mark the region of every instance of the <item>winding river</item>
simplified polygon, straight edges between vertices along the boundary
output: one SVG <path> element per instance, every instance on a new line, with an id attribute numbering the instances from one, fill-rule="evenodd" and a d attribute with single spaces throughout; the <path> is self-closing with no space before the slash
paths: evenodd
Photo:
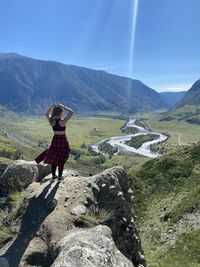
<path id="1" fill-rule="evenodd" d="M 165 141 L 168 137 L 160 133 L 152 132 L 142 127 L 135 124 L 136 119 L 130 119 L 127 123 L 124 128 L 128 128 L 132 127 L 137 128 L 138 132 L 135 134 L 131 134 L 123 136 L 118 136 L 110 137 L 110 138 L 99 141 L 96 143 L 91 145 L 92 148 L 95 152 L 104 154 L 99 149 L 99 145 L 105 141 L 111 145 L 117 147 L 118 151 L 114 154 L 118 154 L 120 152 L 134 153 L 148 157 L 153 158 L 160 156 L 159 152 L 155 152 L 151 151 L 150 146 L 157 143 Z M 156 139 L 151 141 L 145 142 L 137 149 L 126 144 L 124 142 L 129 140 L 133 137 L 141 135 L 147 135 L 149 134 L 154 134 L 158 136 Z"/>

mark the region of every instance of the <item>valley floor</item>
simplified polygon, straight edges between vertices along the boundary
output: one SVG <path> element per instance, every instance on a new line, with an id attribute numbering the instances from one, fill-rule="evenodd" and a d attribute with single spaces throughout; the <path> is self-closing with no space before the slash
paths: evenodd
<path id="1" fill-rule="evenodd" d="M 169 137 L 166 143 L 162 143 L 153 149 L 158 149 L 167 155 L 158 159 L 150 160 L 144 157 L 132 154 L 122 154 L 115 156 L 103 156 L 93 155 L 88 148 L 89 145 L 98 141 L 112 136 L 123 135 L 120 128 L 124 125 L 124 120 L 118 119 L 96 117 L 75 117 L 68 123 L 67 132 L 72 151 L 69 160 L 66 165 L 66 169 L 72 169 L 77 170 L 80 174 L 85 176 L 95 174 L 109 167 L 116 165 L 123 165 L 128 172 L 131 185 L 135 195 L 134 206 L 138 214 L 138 227 L 140 228 L 141 236 L 146 255 L 151 267 L 200 267 L 199 248 L 200 237 L 199 216 L 200 204 L 199 195 L 200 167 L 199 163 L 200 155 L 200 147 L 193 148 L 191 144 L 197 143 L 200 139 L 200 126 L 180 121 L 159 121 L 160 113 L 147 113 L 145 114 L 137 114 L 137 118 L 146 121 L 150 126 L 153 131 L 167 134 Z M 4 170 L 7 165 L 17 158 L 23 158 L 29 160 L 33 160 L 35 156 L 48 146 L 51 140 L 52 132 L 48 123 L 44 118 L 38 117 L 25 117 L 12 120 L 0 118 L 0 174 Z M 6 229 L 0 229 L 0 238 L 10 234 L 3 231 Z M 17 196 L 17 202 L 21 198 Z"/>

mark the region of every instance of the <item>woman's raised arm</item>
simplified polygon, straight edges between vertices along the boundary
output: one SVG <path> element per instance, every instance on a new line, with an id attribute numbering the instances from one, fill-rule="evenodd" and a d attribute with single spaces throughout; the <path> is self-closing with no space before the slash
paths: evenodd
<path id="1" fill-rule="evenodd" d="M 45 114 L 45 116 L 46 116 L 48 120 L 50 120 L 52 111 L 55 106 L 55 104 L 54 104 L 50 107 L 49 108 Z"/>
<path id="2" fill-rule="evenodd" d="M 64 109 L 63 110 L 67 112 L 68 113 L 66 117 L 64 119 L 65 124 L 72 116 L 74 112 L 73 111 L 73 110 L 68 107 L 64 106 L 63 104 L 59 104 L 60 107 Z"/>

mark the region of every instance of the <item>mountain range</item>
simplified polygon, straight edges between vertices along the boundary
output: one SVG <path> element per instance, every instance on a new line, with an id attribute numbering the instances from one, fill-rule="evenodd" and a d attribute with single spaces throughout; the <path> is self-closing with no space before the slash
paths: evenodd
<path id="1" fill-rule="evenodd" d="M 0 87 L 1 97 L 0 104 L 5 106 L 17 113 L 34 114 L 42 114 L 48 105 L 54 102 L 62 102 L 74 109 L 77 113 L 92 114 L 103 112 L 115 112 L 128 114 L 129 113 L 148 111 L 159 109 L 167 109 L 172 105 L 171 100 L 167 102 L 165 97 L 147 86 L 140 81 L 108 73 L 101 70 L 94 70 L 73 65 L 68 65 L 52 61 L 38 60 L 12 53 L 0 53 Z"/>
<path id="2" fill-rule="evenodd" d="M 185 96 L 186 92 L 187 91 L 182 91 L 178 92 L 161 92 L 159 93 L 162 99 L 165 103 L 168 108 L 171 108 Z"/>

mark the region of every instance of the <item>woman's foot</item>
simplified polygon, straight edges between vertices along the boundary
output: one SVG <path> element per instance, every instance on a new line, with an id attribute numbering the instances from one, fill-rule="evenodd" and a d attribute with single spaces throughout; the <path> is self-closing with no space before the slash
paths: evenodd
<path id="1" fill-rule="evenodd" d="M 59 176 L 56 175 L 52 176 L 52 180 L 55 181 L 56 177 L 57 179 L 58 177 Z"/>
<path id="2" fill-rule="evenodd" d="M 62 181 L 64 177 L 63 176 L 59 176 L 58 179 L 58 181 Z"/>

